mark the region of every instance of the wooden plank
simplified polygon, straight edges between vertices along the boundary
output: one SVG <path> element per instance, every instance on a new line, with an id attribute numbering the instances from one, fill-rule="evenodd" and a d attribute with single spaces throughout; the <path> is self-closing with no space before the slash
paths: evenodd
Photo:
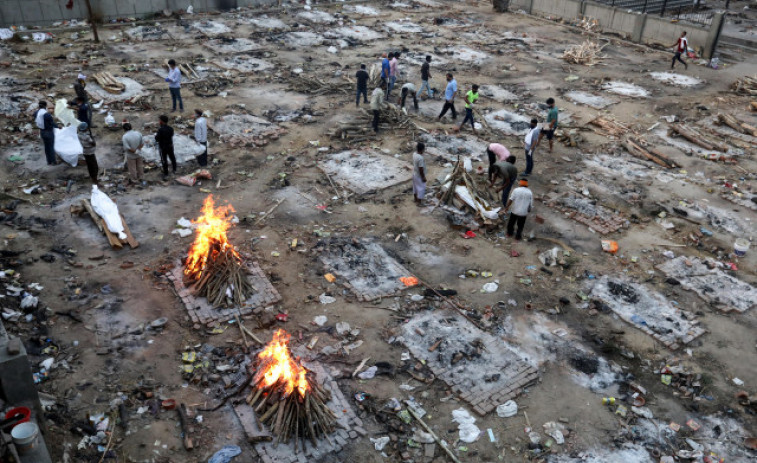
<path id="1" fill-rule="evenodd" d="M 122 224 L 124 228 L 124 232 L 127 236 L 126 242 L 129 244 L 132 249 L 139 247 L 139 243 L 133 236 L 127 224 L 123 215 L 121 213 Z"/>
<path id="2" fill-rule="evenodd" d="M 124 247 L 117 235 L 113 234 L 108 228 L 106 222 L 101 218 L 100 220 L 105 234 L 109 242 L 113 248 L 120 249 Z"/>
<path id="3" fill-rule="evenodd" d="M 90 201 L 86 199 L 82 199 L 81 202 L 82 206 L 86 209 L 93 221 L 101 232 L 103 232 L 103 227 L 99 220 L 101 219 L 95 212 L 92 207 Z"/>

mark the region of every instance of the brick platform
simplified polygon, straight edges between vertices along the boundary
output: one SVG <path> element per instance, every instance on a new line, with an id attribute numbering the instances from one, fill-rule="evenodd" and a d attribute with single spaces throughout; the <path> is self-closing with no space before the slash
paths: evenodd
<path id="1" fill-rule="evenodd" d="M 275 445 L 276 436 L 273 436 L 273 441 L 259 442 L 261 434 L 269 434 L 269 430 L 265 426 L 259 429 L 257 421 L 250 414 L 255 412 L 245 403 L 238 405 L 234 408 L 250 441 L 254 443 L 255 449 L 263 463 L 302 463 L 316 461 L 327 454 L 339 452 L 352 440 L 367 435 L 367 431 L 363 428 L 363 422 L 356 415 L 348 399 L 343 394 L 334 380 L 326 372 L 320 364 L 303 362 L 307 368 L 315 373 L 317 381 L 325 389 L 331 392 L 331 400 L 326 404 L 337 416 L 337 430 L 329 436 L 331 442 L 323 438 L 319 439 L 315 448 L 308 439 L 303 452 L 301 444 L 298 445 L 296 454 L 293 440 L 286 444 L 282 443 Z"/>
<path id="2" fill-rule="evenodd" d="M 179 296 L 187 310 L 193 322 L 205 325 L 211 326 L 234 319 L 235 314 L 242 316 L 258 312 L 267 307 L 280 301 L 281 297 L 258 264 L 254 262 L 248 264 L 248 280 L 256 291 L 241 308 L 213 308 L 204 297 L 195 297 L 189 288 L 185 287 L 183 281 L 183 266 L 177 264 L 167 275 L 174 285 Z"/>
<path id="3" fill-rule="evenodd" d="M 368 239 L 359 239 L 336 237 L 319 244 L 320 259 L 324 266 L 324 272 L 331 272 L 343 280 L 345 286 L 361 301 L 370 301 L 380 298 L 394 295 L 407 288 L 400 280 L 400 277 L 412 276 L 411 272 L 404 267 L 387 253 L 381 245 Z"/>
<path id="4" fill-rule="evenodd" d="M 417 359 L 422 359 L 437 377 L 441 379 L 481 416 L 487 414 L 499 405 L 519 395 L 524 388 L 538 379 L 538 370 L 523 360 L 501 340 L 477 328 L 458 314 L 444 311 L 420 313 L 403 326 L 403 334 L 399 339 Z M 463 358 L 453 364 L 452 360 L 459 352 L 464 352 L 472 355 Z M 440 340 L 442 342 L 432 351 L 428 350 Z M 474 344 L 482 346 L 479 353 Z M 495 380 L 492 375 L 499 375 Z"/>

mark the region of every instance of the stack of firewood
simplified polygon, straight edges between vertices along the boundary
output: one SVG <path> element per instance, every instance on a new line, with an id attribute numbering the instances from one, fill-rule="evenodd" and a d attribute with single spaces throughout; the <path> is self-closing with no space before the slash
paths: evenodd
<path id="1" fill-rule="evenodd" d="M 181 73 L 183 75 L 187 78 L 192 79 L 201 79 L 200 75 L 190 66 L 192 65 L 182 63 L 178 63 L 177 66 Z M 169 59 L 164 59 L 164 67 L 170 70 L 170 67 L 168 63 Z"/>
<path id="2" fill-rule="evenodd" d="M 322 95 L 332 93 L 340 93 L 347 94 L 352 88 L 353 84 L 347 80 L 337 83 L 327 82 L 316 77 L 311 77 L 302 75 L 298 75 L 290 81 L 290 89 L 297 92 L 306 93 L 312 95 Z"/>
<path id="3" fill-rule="evenodd" d="M 196 295 L 205 298 L 214 307 L 242 307 L 250 296 L 255 292 L 247 277 L 248 272 L 239 255 L 230 244 L 216 241 L 210 245 L 206 260 L 200 272 L 185 272 L 186 284 L 194 284 L 193 290 Z"/>
<path id="4" fill-rule="evenodd" d="M 601 50 L 608 44 L 600 45 L 598 43 L 588 40 L 580 45 L 574 45 L 566 49 L 562 57 L 565 61 L 571 64 L 575 64 L 591 66 L 598 64 L 600 60 L 604 58 L 604 55 L 601 55 Z"/>
<path id="5" fill-rule="evenodd" d="M 673 168 L 680 166 L 655 148 L 648 146 L 647 143 L 642 140 L 636 140 L 630 137 L 628 137 L 622 144 L 630 154 L 638 158 L 643 159 L 650 160 L 666 168 Z"/>
<path id="6" fill-rule="evenodd" d="M 757 76 L 752 77 L 746 76 L 744 78 L 738 79 L 733 83 L 731 87 L 734 92 L 739 93 L 755 96 L 757 96 Z"/>
<path id="7" fill-rule="evenodd" d="M 742 122 L 738 120 L 733 116 L 728 114 L 718 113 L 718 121 L 722 124 L 726 125 L 738 132 L 757 137 L 757 128 L 750 125 Z"/>
<path id="8" fill-rule="evenodd" d="M 627 126 L 613 119 L 609 119 L 599 116 L 589 122 L 589 124 L 601 129 L 601 132 L 607 135 L 619 138 L 630 130 Z"/>
<path id="9" fill-rule="evenodd" d="M 332 137 L 352 141 L 352 142 L 365 140 L 373 136 L 372 128 L 373 112 L 363 109 L 359 116 L 348 121 L 340 121 L 336 127 L 327 133 Z M 399 106 L 392 104 L 385 104 L 380 111 L 380 122 L 379 126 L 381 130 L 391 130 L 402 129 L 414 132 L 416 131 L 429 132 L 415 123 Z"/>
<path id="10" fill-rule="evenodd" d="M 93 77 L 98 84 L 105 90 L 110 93 L 115 94 L 119 94 L 125 92 L 125 85 L 119 81 L 111 74 L 107 72 L 101 72 L 93 75 Z"/>
<path id="11" fill-rule="evenodd" d="M 671 131 L 681 136 L 690 142 L 707 150 L 726 152 L 728 151 L 728 146 L 724 144 L 707 138 L 689 126 L 684 126 L 680 124 L 671 124 Z"/>

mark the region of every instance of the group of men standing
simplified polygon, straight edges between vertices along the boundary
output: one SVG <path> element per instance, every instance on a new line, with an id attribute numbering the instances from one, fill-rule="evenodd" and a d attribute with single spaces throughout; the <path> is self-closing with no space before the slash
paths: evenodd
<path id="1" fill-rule="evenodd" d="M 78 121 L 77 134 L 83 149 L 83 154 L 91 180 L 94 184 L 98 183 L 99 168 L 95 154 L 96 142 L 91 130 L 93 127 L 92 112 L 86 87 L 87 75 L 79 74 L 73 86 L 76 98 L 68 104 L 75 112 Z M 144 160 L 141 154 L 144 143 L 142 134 L 134 129 L 130 123 L 126 122 L 122 125 L 124 132 L 122 140 L 130 183 L 145 185 L 144 176 Z M 51 166 L 58 164 L 55 149 L 55 130 L 57 126 L 52 115 L 47 110 L 48 105 L 46 101 L 39 101 L 39 108 L 34 115 L 34 121 L 39 131 L 44 148 L 47 164 Z M 173 139 L 175 130 L 169 125 L 169 116 L 161 115 L 158 121 L 159 127 L 154 137 L 159 150 L 164 181 L 168 176 L 169 161 L 174 174 L 177 168 Z M 184 110 L 181 94 L 181 73 L 175 61 L 172 59 L 168 61 L 169 71 L 165 80 L 168 84 L 173 106 L 172 111 Z M 196 157 L 200 166 L 206 166 L 208 162 L 207 141 L 207 121 L 202 111 L 197 108 L 194 112 L 195 125 L 194 130 L 194 139 L 205 148 L 203 153 Z"/>

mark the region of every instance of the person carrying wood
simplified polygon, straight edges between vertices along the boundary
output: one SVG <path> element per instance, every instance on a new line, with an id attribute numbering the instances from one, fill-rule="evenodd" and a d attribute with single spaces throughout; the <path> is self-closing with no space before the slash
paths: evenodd
<path id="1" fill-rule="evenodd" d="M 425 195 L 426 185 L 427 181 L 426 176 L 426 167 L 425 160 L 423 155 L 425 150 L 425 144 L 421 142 L 417 143 L 416 151 L 413 156 L 413 180 L 412 178 L 413 185 L 414 201 L 417 206 L 422 206 Z"/>
<path id="2" fill-rule="evenodd" d="M 177 169 L 177 165 L 174 150 L 173 138 L 174 134 L 174 129 L 168 125 L 168 115 L 161 115 L 159 118 L 159 128 L 155 136 L 159 149 L 163 174 L 163 180 L 166 180 L 168 176 L 168 159 L 171 162 L 173 174 Z"/>
<path id="3" fill-rule="evenodd" d="M 384 96 L 384 92 L 381 87 L 377 87 L 372 93 L 372 96 L 370 102 L 370 107 L 372 111 L 373 115 L 372 127 L 375 133 L 378 133 L 379 123 L 380 117 L 380 113 L 385 104 Z"/>
<path id="4" fill-rule="evenodd" d="M 177 100 L 179 104 L 180 112 L 183 112 L 183 103 L 181 95 L 181 72 L 173 58 L 168 61 L 169 69 L 168 75 L 165 81 L 169 83 L 169 89 L 172 100 L 172 112 L 175 112 L 177 108 Z"/>
<path id="5" fill-rule="evenodd" d="M 684 31 L 681 34 L 681 35 L 677 41 L 672 47 L 675 47 L 675 52 L 672 61 L 671 65 L 671 69 L 673 69 L 677 60 L 686 66 L 685 67 L 686 70 L 688 67 L 687 63 L 681 59 L 681 55 L 686 53 L 688 49 L 688 40 L 686 36 L 688 32 Z"/>
<path id="6" fill-rule="evenodd" d="M 505 214 L 510 210 L 510 215 L 507 226 L 507 237 L 512 237 L 515 231 L 515 240 L 518 241 L 522 239 L 522 234 L 524 226 L 528 213 L 532 210 L 533 204 L 533 196 L 531 191 L 528 187 L 528 179 L 521 179 L 519 183 L 520 186 L 513 191 L 505 207 Z M 515 230 L 517 224 L 517 232 Z"/>
<path id="7" fill-rule="evenodd" d="M 122 138 L 122 142 L 126 155 L 126 162 L 131 183 L 135 184 L 141 182 L 142 186 L 146 186 L 147 182 L 143 180 L 144 170 L 144 161 L 141 155 L 140 151 L 144 146 L 142 134 L 140 132 L 133 130 L 132 125 L 127 122 L 122 127 L 125 133 Z"/>
<path id="8" fill-rule="evenodd" d="M 83 148 L 83 154 L 87 167 L 90 178 L 93 184 L 98 185 L 98 180 L 99 168 L 95 154 L 96 147 L 96 143 L 92 135 L 90 128 L 86 122 L 81 122 L 78 127 L 77 136 Z"/>

